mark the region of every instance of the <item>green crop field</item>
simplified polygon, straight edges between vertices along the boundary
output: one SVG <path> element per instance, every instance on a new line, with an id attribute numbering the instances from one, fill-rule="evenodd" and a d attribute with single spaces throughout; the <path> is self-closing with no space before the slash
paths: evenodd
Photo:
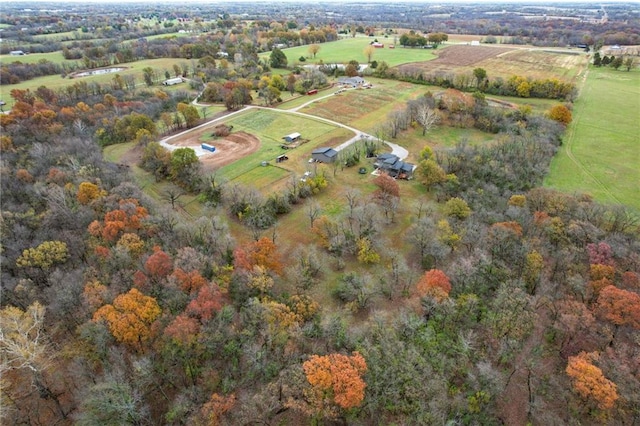
<path id="1" fill-rule="evenodd" d="M 552 162 L 550 173 L 545 181 L 545 186 L 568 192 L 578 192 L 591 194 L 598 201 L 606 203 L 624 204 L 640 211 L 640 69 L 629 72 L 607 68 L 591 68 L 580 95 L 574 106 L 573 121 L 568 128 L 561 149 Z"/>
<path id="2" fill-rule="evenodd" d="M 346 63 L 351 60 L 355 60 L 362 64 L 366 64 L 368 59 L 363 50 L 375 39 L 373 37 L 359 37 L 351 38 L 344 38 L 337 41 L 319 44 L 320 48 L 314 59 L 309 52 L 309 46 L 307 45 L 283 49 L 283 53 L 287 56 L 289 66 L 298 63 L 302 65 L 306 64 L 329 63 Z M 394 66 L 406 63 L 430 60 L 436 58 L 431 49 L 414 49 L 397 46 L 392 50 L 388 46 L 394 43 L 393 38 L 376 37 L 385 47 L 374 49 L 371 59 L 379 62 L 384 61 L 390 66 Z M 261 58 L 268 59 L 271 53 L 267 52 L 260 55 Z M 306 62 L 300 62 L 299 59 L 302 56 L 306 58 Z"/>

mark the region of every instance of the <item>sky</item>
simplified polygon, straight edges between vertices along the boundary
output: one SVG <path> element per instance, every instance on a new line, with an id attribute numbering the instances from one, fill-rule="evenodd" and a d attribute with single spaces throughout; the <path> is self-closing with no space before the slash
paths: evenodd
<path id="1" fill-rule="evenodd" d="M 604 4 L 609 3 L 640 4 L 640 0 L 614 1 L 616 0 L 397 0 L 398 3 L 450 4 L 478 4 L 476 3 L 490 4 L 511 3 L 509 4 L 528 3 L 543 3 L 547 4 L 576 3 L 585 3 Z M 104 0 L 27 0 L 9 1 L 3 0 L 4 4 L 22 3 L 33 4 L 42 3 L 46 3 L 50 4 L 55 3 L 61 4 L 68 3 L 104 3 Z M 230 3 L 248 3 L 255 2 L 259 3 L 272 2 L 271 0 L 180 0 L 179 4 L 190 3 L 194 4 L 201 3 L 213 4 L 229 2 Z M 385 0 L 282 0 L 277 0 L 281 2 L 292 2 L 303 3 L 307 2 L 320 3 L 351 3 L 358 2 L 381 3 Z M 167 0 L 110 0 L 109 3 L 147 3 L 152 4 L 171 3 L 175 4 L 175 1 Z M 0 13 L 2 8 L 0 7 Z"/>

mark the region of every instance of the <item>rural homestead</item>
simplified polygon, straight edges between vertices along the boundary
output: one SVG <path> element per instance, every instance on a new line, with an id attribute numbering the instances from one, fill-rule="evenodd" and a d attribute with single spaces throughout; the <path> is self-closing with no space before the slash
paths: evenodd
<path id="1" fill-rule="evenodd" d="M 268 426 L 497 425 L 636 425 L 640 423 L 640 160 L 640 21 L 636 2 L 397 2 L 384 4 L 360 2 L 71 2 L 24 0 L 3 3 L 0 24 L 0 419 L 0 425 Z"/>

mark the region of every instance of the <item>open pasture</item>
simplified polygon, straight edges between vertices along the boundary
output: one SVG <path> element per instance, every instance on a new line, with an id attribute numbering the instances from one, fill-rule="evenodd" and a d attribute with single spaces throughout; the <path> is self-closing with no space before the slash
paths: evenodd
<path id="1" fill-rule="evenodd" d="M 437 52 L 438 58 L 430 61 L 413 63 L 399 66 L 400 70 L 412 72 L 435 73 L 472 74 L 474 68 L 484 68 L 489 78 L 499 77 L 508 78 L 514 75 L 519 75 L 536 79 L 555 78 L 566 81 L 574 81 L 585 69 L 588 63 L 587 55 L 573 51 L 505 47 L 489 46 L 452 45 L 441 49 Z"/>
<path id="2" fill-rule="evenodd" d="M 580 95 L 574 105 L 572 122 L 568 128 L 561 149 L 552 161 L 550 172 L 544 182 L 545 186 L 568 192 L 588 193 L 600 202 L 630 206 L 640 212 L 640 125 L 638 119 L 640 108 L 640 71 L 618 71 L 608 68 L 591 68 Z"/>
<path id="3" fill-rule="evenodd" d="M 301 112 L 337 121 L 344 124 L 374 135 L 381 124 L 385 122 L 389 113 L 395 110 L 404 109 L 408 100 L 415 99 L 430 90 L 433 94 L 443 91 L 440 87 L 421 85 L 398 81 L 367 78 L 373 85 L 373 89 L 348 90 L 340 94 L 313 103 L 302 109 Z M 411 129 L 402 133 L 391 142 L 397 143 L 409 150 L 408 161 L 417 161 L 417 157 L 421 149 L 428 145 L 434 148 L 442 148 L 455 146 L 458 142 L 465 141 L 471 144 L 477 144 L 488 143 L 495 140 L 495 135 L 472 128 L 459 128 L 443 126 L 438 126 L 423 137 L 421 129 Z M 543 106 L 554 104 L 558 102 L 546 101 Z M 522 99 L 509 99 L 512 101 L 522 103 Z"/>
<path id="4" fill-rule="evenodd" d="M 352 60 L 356 60 L 359 64 L 365 64 L 369 61 L 364 51 L 375 38 L 362 37 L 344 38 L 337 41 L 319 44 L 320 49 L 314 58 L 309 52 L 309 45 L 300 46 L 282 49 L 288 60 L 288 66 L 311 64 L 347 63 Z M 375 48 L 371 57 L 371 61 L 384 61 L 391 66 L 418 61 L 428 61 L 436 57 L 431 49 L 405 48 L 398 45 L 394 49 L 388 47 L 394 43 L 392 38 L 377 37 L 378 41 L 384 44 L 384 48 Z M 271 52 L 267 52 L 260 55 L 261 58 L 268 59 Z M 307 59 L 303 62 L 299 61 L 300 56 Z"/>
<path id="5" fill-rule="evenodd" d="M 43 43 L 50 42 L 57 42 L 71 40 L 81 39 L 87 36 L 80 31 L 72 30 L 74 31 L 59 32 L 55 33 L 43 34 L 38 34 L 33 36 L 34 41 Z"/>
<path id="6" fill-rule="evenodd" d="M 231 182 L 240 184 L 270 193 L 272 192 L 277 188 L 287 183 L 292 175 L 291 171 L 283 167 L 280 167 L 270 163 L 264 166 L 258 164 L 252 169 L 232 179 Z"/>
<path id="7" fill-rule="evenodd" d="M 24 64 L 34 64 L 44 60 L 54 63 L 61 64 L 66 63 L 72 66 L 81 62 L 74 60 L 66 60 L 60 50 L 55 52 L 45 53 L 32 53 L 20 56 L 13 56 L 9 54 L 0 55 L 0 63 L 4 65 L 16 62 Z"/>
<path id="8" fill-rule="evenodd" d="M 14 89 L 25 90 L 36 90 L 39 86 L 44 86 L 55 91 L 74 84 L 77 82 L 95 82 L 101 84 L 107 84 L 113 81 L 114 76 L 118 74 L 122 76 L 133 75 L 135 79 L 136 85 L 140 88 L 148 88 L 145 84 L 142 70 L 148 66 L 155 70 L 158 76 L 158 85 L 152 87 L 161 87 L 166 89 L 165 86 L 159 86 L 160 82 L 165 79 L 165 71 L 172 73 L 174 64 L 180 64 L 185 61 L 184 59 L 172 58 L 158 58 L 116 65 L 125 69 L 117 73 L 109 73 L 76 78 L 64 77 L 57 75 L 50 75 L 20 82 L 21 83 L 6 85 L 0 85 L 0 99 L 4 100 L 7 104 L 7 108 L 11 107 L 13 100 L 10 96 L 10 91 Z M 64 60 L 60 51 L 48 54 L 38 54 L 13 57 L 6 55 L 2 58 L 3 62 L 7 58 L 17 58 L 21 61 L 25 58 L 29 58 L 38 56 L 51 60 L 48 55 L 58 55 Z M 176 85 L 174 89 L 190 90 L 188 84 Z M 37 62 L 36 58 L 33 62 Z"/>

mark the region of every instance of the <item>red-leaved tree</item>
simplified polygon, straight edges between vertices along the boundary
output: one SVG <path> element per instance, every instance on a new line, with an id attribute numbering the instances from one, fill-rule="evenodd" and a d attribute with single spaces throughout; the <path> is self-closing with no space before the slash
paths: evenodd
<path id="1" fill-rule="evenodd" d="M 636 293 L 618 288 L 612 285 L 610 285 L 601 290 L 597 300 L 595 311 L 598 316 L 617 325 L 628 325 L 636 329 L 640 329 L 640 296 Z"/>

